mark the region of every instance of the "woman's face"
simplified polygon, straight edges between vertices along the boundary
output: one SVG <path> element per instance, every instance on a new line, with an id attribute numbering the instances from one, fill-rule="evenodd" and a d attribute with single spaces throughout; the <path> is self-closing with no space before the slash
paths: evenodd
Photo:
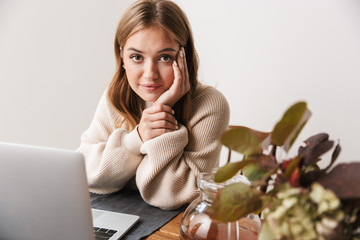
<path id="1" fill-rule="evenodd" d="M 180 48 L 178 43 L 170 39 L 162 29 L 158 27 L 148 27 L 134 33 L 126 42 L 122 50 L 122 57 L 124 66 L 129 84 L 134 92 L 146 102 L 155 102 L 162 93 L 169 89 L 173 82 L 174 78 L 174 73 L 172 65 L 173 62 L 176 58 Z"/>

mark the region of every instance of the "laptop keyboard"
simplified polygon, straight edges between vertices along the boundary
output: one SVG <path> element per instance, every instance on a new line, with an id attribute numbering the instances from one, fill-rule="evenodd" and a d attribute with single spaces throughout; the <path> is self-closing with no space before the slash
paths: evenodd
<path id="1" fill-rule="evenodd" d="M 94 231 L 95 237 L 96 240 L 104 240 L 109 239 L 118 231 L 109 229 L 94 227 Z"/>

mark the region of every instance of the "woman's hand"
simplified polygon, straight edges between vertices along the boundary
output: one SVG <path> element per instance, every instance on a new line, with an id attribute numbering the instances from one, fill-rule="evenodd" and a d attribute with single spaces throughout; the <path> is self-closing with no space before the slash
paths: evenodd
<path id="1" fill-rule="evenodd" d="M 190 90 L 190 86 L 188 70 L 186 62 L 185 52 L 184 48 L 181 48 L 178 55 L 176 60 L 173 63 L 174 76 L 174 80 L 170 88 L 161 95 L 155 102 L 155 103 L 159 104 L 163 104 L 171 107 L 172 108 L 178 100 L 182 97 Z"/>
<path id="2" fill-rule="evenodd" d="M 174 130 L 178 129 L 177 121 L 173 115 L 173 111 L 172 108 L 166 105 L 158 103 L 154 103 L 152 106 L 144 110 L 138 127 L 138 132 L 141 139 L 144 142 L 168 132 L 174 131 Z"/>

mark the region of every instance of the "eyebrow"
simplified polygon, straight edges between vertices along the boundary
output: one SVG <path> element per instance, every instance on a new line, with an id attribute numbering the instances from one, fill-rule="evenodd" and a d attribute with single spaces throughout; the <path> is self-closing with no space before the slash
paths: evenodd
<path id="1" fill-rule="evenodd" d="M 172 52 L 176 52 L 178 51 L 172 48 L 165 48 L 163 49 L 158 51 L 158 53 L 166 52 L 170 51 Z M 128 50 L 134 51 L 139 53 L 143 53 L 142 51 L 132 47 L 131 47 L 126 50 L 130 51 Z"/>

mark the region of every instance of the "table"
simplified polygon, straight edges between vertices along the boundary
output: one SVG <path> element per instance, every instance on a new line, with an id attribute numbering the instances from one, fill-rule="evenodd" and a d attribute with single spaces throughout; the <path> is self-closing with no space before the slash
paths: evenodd
<path id="1" fill-rule="evenodd" d="M 179 240 L 180 238 L 180 223 L 184 212 L 182 212 L 179 214 L 172 220 L 166 224 L 158 230 L 152 234 L 147 238 L 145 239 L 150 240 Z"/>
<path id="2" fill-rule="evenodd" d="M 124 213 L 132 214 L 140 216 L 140 220 L 129 231 L 123 238 L 125 240 L 134 240 L 143 239 L 151 235 L 155 232 L 159 232 L 159 235 L 166 231 L 173 234 L 178 234 L 180 227 L 181 216 L 177 216 L 185 210 L 185 206 L 175 210 L 163 210 L 148 204 L 143 200 L 138 191 L 134 191 L 130 189 L 123 189 L 119 191 L 111 194 L 101 195 L 91 193 L 91 204 L 93 208 Z M 159 239 L 156 234 L 154 239 Z M 175 239 L 170 237 L 166 239 Z M 174 230 L 169 230 L 170 228 Z"/>

